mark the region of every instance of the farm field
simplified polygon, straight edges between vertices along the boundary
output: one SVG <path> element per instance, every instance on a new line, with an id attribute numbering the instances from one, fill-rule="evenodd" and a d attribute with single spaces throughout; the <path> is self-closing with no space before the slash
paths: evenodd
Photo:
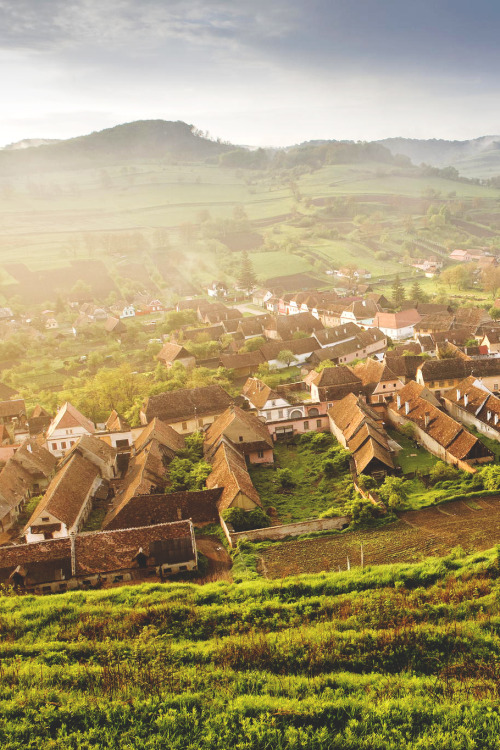
<path id="1" fill-rule="evenodd" d="M 302 572 L 313 573 L 346 569 L 348 556 L 352 567 L 359 566 L 361 545 L 363 545 L 365 565 L 378 565 L 417 562 L 429 556 L 443 556 L 459 546 L 468 551 L 488 549 L 500 540 L 500 499 L 489 498 L 464 501 L 456 501 L 420 510 L 398 513 L 399 521 L 377 529 L 350 532 L 329 537 L 323 537 L 272 544 L 258 551 L 261 558 L 260 570 L 266 577 L 277 578 Z"/>

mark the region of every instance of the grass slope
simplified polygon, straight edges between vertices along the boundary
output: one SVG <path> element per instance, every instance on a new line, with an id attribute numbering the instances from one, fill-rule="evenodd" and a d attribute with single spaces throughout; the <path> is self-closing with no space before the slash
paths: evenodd
<path id="1" fill-rule="evenodd" d="M 235 584 L 217 583 L 203 587 L 186 584 L 146 585 L 96 592 L 80 592 L 48 597 L 3 597 L 0 601 L 0 738 L 4 748 L 117 748 L 228 750 L 300 749 L 334 750 L 434 748 L 444 750 L 497 747 L 500 719 L 496 709 L 500 693 L 499 570 L 497 555 L 493 551 L 465 559 L 453 555 L 415 565 L 377 567 L 344 573 Z"/>

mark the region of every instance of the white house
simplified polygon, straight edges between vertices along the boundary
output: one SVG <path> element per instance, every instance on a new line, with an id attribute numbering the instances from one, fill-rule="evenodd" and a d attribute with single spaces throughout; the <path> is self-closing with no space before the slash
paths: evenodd
<path id="1" fill-rule="evenodd" d="M 136 311 L 134 306 L 132 305 L 128 305 L 124 307 L 120 313 L 120 318 L 130 318 L 135 316 L 136 315 Z"/>
<path id="2" fill-rule="evenodd" d="M 55 417 L 52 421 L 47 431 L 45 447 L 55 456 L 60 457 L 75 444 L 79 437 L 86 435 L 91 435 L 95 433 L 95 425 L 78 411 L 72 404 L 66 402 L 59 410 Z"/>

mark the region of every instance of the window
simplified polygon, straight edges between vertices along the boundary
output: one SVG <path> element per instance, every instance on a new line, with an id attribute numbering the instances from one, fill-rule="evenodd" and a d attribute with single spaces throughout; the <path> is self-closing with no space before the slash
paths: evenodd
<path id="1" fill-rule="evenodd" d="M 316 420 L 316 426 L 317 428 L 321 428 L 322 424 L 322 423 L 321 419 L 317 419 L 319 420 Z"/>
<path id="2" fill-rule="evenodd" d="M 445 386 L 445 381 L 439 381 L 439 386 L 440 388 Z"/>
<path id="3" fill-rule="evenodd" d="M 328 403 L 328 405 L 327 405 L 329 409 L 332 408 L 333 403 L 332 405 L 332 403 Z"/>
<path id="4" fill-rule="evenodd" d="M 187 571 L 187 566 L 185 565 L 181 565 L 180 567 L 179 565 L 179 570 L 182 571 Z"/>
<path id="5" fill-rule="evenodd" d="M 66 442 L 62 441 L 61 444 L 61 448 L 62 450 L 66 449 Z"/>
<path id="6" fill-rule="evenodd" d="M 383 384 L 382 387 L 384 389 L 386 389 L 386 384 Z"/>
<path id="7" fill-rule="evenodd" d="M 187 422 L 182 422 L 182 430 L 187 430 Z"/>
<path id="8" fill-rule="evenodd" d="M 257 453 L 258 458 L 263 458 L 264 456 L 264 452 L 263 450 L 259 450 Z"/>
<path id="9" fill-rule="evenodd" d="M 284 413 L 282 409 L 281 409 L 279 410 L 278 411 L 278 418 L 283 418 L 283 415 Z"/>
<path id="10" fill-rule="evenodd" d="M 499 387 L 498 383 L 494 383 L 493 388 L 496 391 L 498 391 Z"/>
<path id="11" fill-rule="evenodd" d="M 243 436 L 240 435 L 239 438 L 239 442 L 243 442 L 244 439 Z"/>
<path id="12" fill-rule="evenodd" d="M 70 441 L 69 446 L 70 444 L 70 447 L 74 445 L 75 443 L 75 441 Z"/>
<path id="13" fill-rule="evenodd" d="M 50 518 L 48 517 L 42 517 L 42 522 L 49 522 Z"/>
<path id="14" fill-rule="evenodd" d="M 309 430 L 309 421 L 304 421 L 303 425 L 304 429 L 305 430 Z"/>
<path id="15" fill-rule="evenodd" d="M 319 414 L 319 410 L 316 408 L 312 408 L 308 410 L 308 415 L 311 416 L 318 416 Z"/>
<path id="16" fill-rule="evenodd" d="M 66 435 L 71 435 L 73 431 L 71 430 L 73 429 L 66 429 L 65 432 Z"/>
<path id="17" fill-rule="evenodd" d="M 52 443 L 52 450 L 57 450 L 57 443 Z"/>

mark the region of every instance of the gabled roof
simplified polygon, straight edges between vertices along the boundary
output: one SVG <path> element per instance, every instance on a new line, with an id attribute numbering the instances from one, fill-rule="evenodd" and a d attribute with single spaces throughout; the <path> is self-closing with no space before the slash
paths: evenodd
<path id="1" fill-rule="evenodd" d="M 376 440 L 369 438 L 359 449 L 354 452 L 353 457 L 358 475 L 365 472 L 372 460 L 376 459 L 383 464 L 389 469 L 394 469 L 394 463 L 389 449 L 384 447 Z"/>
<path id="2" fill-rule="evenodd" d="M 342 325 L 336 326 L 332 328 L 325 328 L 322 330 L 314 332 L 314 336 L 321 346 L 326 346 L 330 344 L 334 344 L 352 339 L 361 332 L 361 328 L 353 322 L 349 322 Z"/>
<path id="3" fill-rule="evenodd" d="M 273 441 L 265 424 L 256 416 L 250 412 L 246 412 L 236 406 L 232 405 L 222 414 L 210 426 L 205 434 L 205 451 L 210 452 L 217 446 L 223 437 L 229 440 L 229 428 L 241 426 L 242 430 L 250 434 L 250 439 L 239 442 L 238 447 L 240 450 L 245 448 L 245 443 L 261 443 L 266 446 L 272 448 L 273 446 Z"/>
<path id="4" fill-rule="evenodd" d="M 18 399 L 16 400 L 8 400 L 0 402 L 0 418 L 5 418 L 18 417 L 23 414 L 26 414 L 26 410 L 25 403 L 23 399 Z"/>
<path id="5" fill-rule="evenodd" d="M 50 438 L 56 430 L 67 428 L 81 427 L 91 434 L 95 433 L 95 427 L 93 423 L 80 412 L 70 403 L 66 402 L 59 410 L 49 427 L 47 431 L 47 438 Z"/>
<path id="6" fill-rule="evenodd" d="M 159 418 L 154 418 L 141 432 L 135 440 L 134 445 L 137 452 L 141 451 L 152 439 L 156 440 L 163 446 L 170 449 L 174 453 L 181 451 L 185 446 L 185 441 L 184 437 L 171 427 L 163 422 Z"/>
<path id="7" fill-rule="evenodd" d="M 366 362 L 356 364 L 353 371 L 357 377 L 359 377 L 364 386 L 376 386 L 379 382 L 394 381 L 398 381 L 397 377 L 386 362 L 380 362 L 370 358 L 365 361 Z"/>
<path id="8" fill-rule="evenodd" d="M 120 415 L 113 409 L 105 424 L 106 430 L 109 432 L 128 432 L 131 428 L 129 423 Z"/>
<path id="9" fill-rule="evenodd" d="M 500 376 L 500 358 L 478 359 L 474 359 L 466 360 L 458 358 L 453 359 L 431 360 L 427 360 L 421 365 L 420 370 L 425 382 L 445 380 L 446 379 L 464 379 L 470 375 L 475 377 Z"/>
<path id="10" fill-rule="evenodd" d="M 166 363 L 172 363 L 181 359 L 192 358 L 193 356 L 181 345 L 173 343 L 167 342 L 163 346 L 157 356 L 158 359 Z"/>
<path id="11" fill-rule="evenodd" d="M 85 501 L 95 481 L 99 476 L 99 470 L 95 465 L 75 452 L 68 462 L 60 469 L 52 480 L 44 496 L 32 515 L 25 528 L 25 531 L 45 513 L 49 513 L 66 525 L 69 530 L 74 526 L 82 510 Z"/>
<path id="12" fill-rule="evenodd" d="M 262 409 L 269 400 L 276 400 L 283 397 L 270 387 L 258 378 L 249 377 L 242 388 L 242 393 L 255 408 Z"/>
<path id="13" fill-rule="evenodd" d="M 106 525 L 106 529 L 112 529 L 138 527 L 189 519 L 195 524 L 218 522 L 218 515 L 217 504 L 222 493 L 222 488 L 216 488 L 197 491 L 186 491 L 170 493 L 139 495 L 132 497 L 126 505 L 120 506 L 120 510 Z"/>
<path id="14" fill-rule="evenodd" d="M 293 334 L 300 330 L 311 334 L 315 331 L 324 329 L 324 325 L 309 312 L 302 312 L 292 315 L 280 315 L 273 317 L 266 326 L 266 330 L 276 331 L 280 338 L 287 340 L 292 338 Z"/>
<path id="15" fill-rule="evenodd" d="M 410 355 L 406 356 L 400 355 L 396 355 L 390 351 L 385 354 L 385 359 L 392 372 L 394 372 L 398 377 L 415 378 L 418 369 L 426 360 L 420 355 Z"/>
<path id="16" fill-rule="evenodd" d="M 82 435 L 75 443 L 70 450 L 62 460 L 63 465 L 73 453 L 78 453 L 92 462 L 92 457 L 104 462 L 109 465 L 113 465 L 115 461 L 117 453 L 116 449 L 101 439 L 92 435 Z"/>
<path id="17" fill-rule="evenodd" d="M 13 459 L 19 463 L 33 476 L 40 475 L 47 477 L 53 472 L 57 463 L 57 458 L 41 445 L 34 440 L 28 439 L 18 448 Z"/>
<path id="18" fill-rule="evenodd" d="M 374 324 L 380 328 L 388 329 L 396 331 L 408 327 L 414 326 L 421 321 L 421 316 L 415 308 L 394 313 L 389 313 L 379 312 L 374 319 Z"/>
<path id="19" fill-rule="evenodd" d="M 220 359 L 221 364 L 224 368 L 231 369 L 235 369 L 251 367 L 258 368 L 259 365 L 264 363 L 266 360 L 260 349 L 255 351 L 230 354 L 221 354 Z"/>
<path id="20" fill-rule="evenodd" d="M 316 386 L 321 387 L 337 385 L 352 385 L 362 387 L 362 381 L 352 369 L 344 365 L 339 365 L 334 367 L 325 367 L 313 381 Z"/>
<path id="21" fill-rule="evenodd" d="M 211 458 L 212 472 L 208 477 L 206 484 L 209 489 L 223 488 L 222 494 L 218 503 L 218 510 L 220 514 L 229 508 L 240 492 L 243 494 L 257 506 L 262 507 L 259 495 L 252 482 L 246 467 L 245 459 L 236 449 L 225 442 L 221 443 Z"/>
<path id="22" fill-rule="evenodd" d="M 196 416 L 200 417 L 221 413 L 234 401 L 220 385 L 212 385 L 200 388 L 186 389 L 165 392 L 148 398 L 145 403 L 144 412 L 148 422 L 157 417 L 162 421 L 169 423 L 190 419 Z"/>
<path id="23" fill-rule="evenodd" d="M 262 334 L 264 330 L 265 324 L 269 322 L 271 315 L 259 315 L 249 318 L 245 318 L 239 322 L 238 329 L 246 336 L 256 336 Z"/>
<path id="24" fill-rule="evenodd" d="M 352 313 L 357 320 L 372 319 L 376 316 L 379 311 L 379 307 L 373 299 L 368 299 L 364 300 L 360 300 L 353 302 L 344 309 L 344 313 Z"/>
<path id="25" fill-rule="evenodd" d="M 0 383 L 0 400 L 3 400 L 2 401 L 11 399 L 13 396 L 17 394 L 17 391 L 12 388 L 4 383 Z"/>
<path id="26" fill-rule="evenodd" d="M 262 353 L 266 361 L 277 359 L 281 351 L 288 350 L 292 352 L 295 356 L 299 356 L 311 353 L 319 348 L 316 338 L 313 337 L 275 341 L 269 341 L 258 350 Z"/>

